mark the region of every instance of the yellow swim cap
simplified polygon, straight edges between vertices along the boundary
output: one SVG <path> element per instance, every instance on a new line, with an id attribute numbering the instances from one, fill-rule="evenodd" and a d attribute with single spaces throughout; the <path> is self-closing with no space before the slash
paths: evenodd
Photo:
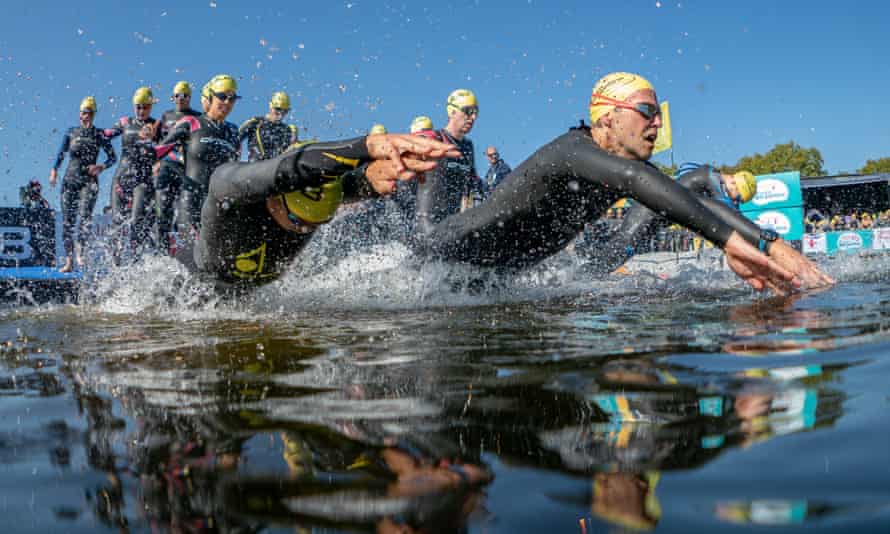
<path id="1" fill-rule="evenodd" d="M 190 84 L 186 81 L 180 81 L 175 84 L 173 90 L 173 94 L 179 94 L 192 95 L 192 90 Z"/>
<path id="2" fill-rule="evenodd" d="M 416 116 L 413 120 L 410 126 L 410 133 L 415 133 L 419 131 L 427 130 L 431 130 L 434 128 L 432 120 L 426 116 Z"/>
<path id="3" fill-rule="evenodd" d="M 288 95 L 284 92 L 281 91 L 274 93 L 270 101 L 269 108 L 277 108 L 285 110 L 290 110 L 290 101 Z"/>
<path id="4" fill-rule="evenodd" d="M 139 87 L 134 93 L 132 99 L 132 103 L 135 105 L 150 105 L 156 103 L 156 100 L 153 95 L 152 90 L 148 87 Z"/>
<path id="5" fill-rule="evenodd" d="M 449 116 L 465 107 L 476 107 L 478 110 L 478 102 L 476 96 L 472 91 L 464 89 L 456 89 L 448 97 L 446 107 L 447 114 Z"/>
<path id="6" fill-rule="evenodd" d="M 92 113 L 96 113 L 98 108 L 96 102 L 95 98 L 92 96 L 87 96 L 82 100 L 80 104 L 79 111 L 91 111 Z"/>
<path id="7" fill-rule="evenodd" d="M 756 195 L 757 189 L 757 183 L 756 179 L 752 173 L 748 171 L 741 171 L 734 174 L 733 177 L 735 184 L 741 198 L 742 202 L 748 202 Z"/>
<path id="8" fill-rule="evenodd" d="M 342 180 L 338 179 L 323 184 L 317 188 L 310 188 L 283 194 L 282 199 L 288 212 L 288 218 L 296 223 L 321 224 L 331 220 L 343 199 Z"/>
<path id="9" fill-rule="evenodd" d="M 596 83 L 592 91 L 589 109 L 590 120 L 592 125 L 613 108 L 611 100 L 620 102 L 624 101 L 634 93 L 640 90 L 655 90 L 650 82 L 641 76 L 632 73 L 622 72 L 615 72 L 605 76 Z"/>
<path id="10" fill-rule="evenodd" d="M 212 93 L 237 93 L 238 86 L 236 80 L 227 74 L 218 74 L 209 81 L 207 86 L 209 91 L 208 97 L 213 95 Z"/>
<path id="11" fill-rule="evenodd" d="M 384 134 L 388 133 L 384 125 L 377 123 L 379 124 L 374 124 L 369 131 L 369 135 Z"/>

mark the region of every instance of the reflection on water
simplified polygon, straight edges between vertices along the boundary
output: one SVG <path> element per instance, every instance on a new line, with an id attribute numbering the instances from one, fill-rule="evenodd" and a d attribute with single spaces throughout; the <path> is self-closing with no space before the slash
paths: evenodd
<path id="1" fill-rule="evenodd" d="M 5 312 L 0 331 L 0 466 L 6 519 L 0 519 L 3 531 L 241 532 L 310 530 L 404 532 L 505 531 L 601 531 L 608 526 L 663 531 L 715 530 L 724 525 L 805 525 L 830 517 L 868 529 L 888 519 L 888 477 L 886 467 L 890 423 L 883 376 L 890 370 L 887 339 L 890 287 L 876 283 L 848 282 L 822 293 L 758 300 L 739 292 L 685 299 L 667 298 L 664 288 L 639 289 L 623 299 L 609 281 L 602 296 L 586 293 L 567 296 L 559 288 L 549 300 L 510 299 L 477 306 L 277 312 L 232 307 L 143 309 L 125 314 L 106 301 L 81 306 Z"/>

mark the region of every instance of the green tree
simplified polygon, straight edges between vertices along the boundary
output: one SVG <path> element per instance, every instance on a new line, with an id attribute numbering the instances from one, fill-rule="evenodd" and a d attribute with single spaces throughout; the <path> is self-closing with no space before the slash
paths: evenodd
<path id="1" fill-rule="evenodd" d="M 775 173 L 789 171 L 799 171 L 802 176 L 820 176 L 826 174 L 823 166 L 824 162 L 820 152 L 817 148 L 803 148 L 792 140 L 787 143 L 775 145 L 771 150 L 764 154 L 758 154 L 742 157 L 735 165 L 723 167 L 722 171 L 732 173 L 746 169 L 756 175 Z"/>
<path id="2" fill-rule="evenodd" d="M 867 174 L 890 173 L 890 156 L 875 160 L 867 160 L 865 164 L 858 172 L 860 174 Z"/>

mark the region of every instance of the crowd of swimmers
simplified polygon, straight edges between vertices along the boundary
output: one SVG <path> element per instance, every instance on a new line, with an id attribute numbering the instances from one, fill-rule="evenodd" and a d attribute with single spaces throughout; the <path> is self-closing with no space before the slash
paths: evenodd
<path id="1" fill-rule="evenodd" d="M 111 204 L 115 223 L 126 230 L 132 248 L 145 247 L 157 230 L 158 249 L 171 252 L 189 268 L 208 277 L 223 291 L 239 292 L 276 279 L 298 257 L 318 227 L 330 221 L 345 202 L 394 196 L 411 228 L 407 246 L 420 257 L 510 273 L 530 267 L 560 251 L 622 198 L 635 200 L 619 227 L 598 238 L 594 272 L 610 273 L 636 252 L 636 245 L 670 222 L 692 230 L 724 251 L 728 266 L 755 289 L 786 293 L 797 287 L 826 285 L 834 281 L 773 232 L 760 229 L 738 212 L 739 203 L 750 198 L 757 186 L 749 172 L 728 176 L 707 165 L 690 167 L 676 179 L 665 175 L 649 162 L 662 118 L 655 89 L 643 76 L 618 71 L 601 78 L 593 88 L 588 109 L 590 125 L 573 126 L 510 171 L 493 146 L 486 151 L 493 168 L 485 181 L 476 174 L 473 143 L 468 136 L 480 112 L 475 93 L 459 88 L 446 97 L 446 126 L 436 131 L 429 116 L 416 117 L 408 134 L 388 133 L 380 126 L 357 138 L 325 142 L 300 142 L 296 129 L 283 121 L 291 106 L 286 93 L 274 94 L 267 115 L 250 118 L 240 128 L 226 120 L 239 98 L 237 80 L 225 74 L 215 76 L 201 89 L 201 113 L 190 108 L 191 86 L 179 81 L 173 91 L 174 108 L 156 120 L 150 113 L 157 100 L 147 86 L 133 94 L 134 113 L 105 129 L 95 127 L 96 100 L 87 96 L 80 105 L 80 124 L 66 132 L 49 180 L 53 186 L 66 153 L 70 161 L 61 185 L 66 261 L 63 270 L 76 269 L 96 198 L 99 175 L 117 161 L 110 139 L 122 137 L 121 161 L 112 180 Z M 241 143 L 248 141 L 248 162 L 240 161 Z M 73 237 L 80 217 L 79 244 Z M 174 244 L 171 235 L 186 236 Z"/>

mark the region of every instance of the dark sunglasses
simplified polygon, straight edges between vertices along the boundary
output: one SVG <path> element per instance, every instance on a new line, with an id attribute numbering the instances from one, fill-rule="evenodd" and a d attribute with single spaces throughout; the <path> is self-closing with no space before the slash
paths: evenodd
<path id="1" fill-rule="evenodd" d="M 276 112 L 282 114 L 287 114 L 289 111 L 289 109 L 274 107 L 276 108 L 271 108 Z"/>
<path id="2" fill-rule="evenodd" d="M 497 153 L 491 153 L 486 155 L 490 158 L 495 158 L 499 157 L 499 154 Z"/>
<path id="3" fill-rule="evenodd" d="M 600 99 L 594 105 L 611 105 L 617 108 L 631 109 L 636 111 L 649 121 L 653 120 L 657 117 L 661 116 L 661 108 L 656 104 L 646 102 L 631 104 L 600 94 L 592 94 L 592 99 Z"/>
<path id="4" fill-rule="evenodd" d="M 82 115 L 93 115 L 94 113 L 93 111 L 85 110 L 81 110 L 79 113 Z"/>
<path id="5" fill-rule="evenodd" d="M 479 109 L 479 108 L 475 106 L 468 106 L 460 108 L 459 108 L 461 112 L 468 116 L 473 115 L 477 115 L 478 117 Z"/>
<path id="6" fill-rule="evenodd" d="M 141 110 L 149 109 L 153 106 L 149 104 L 136 104 L 134 109 Z"/>
<path id="7" fill-rule="evenodd" d="M 187 94 L 178 93 L 173 95 L 173 98 L 178 99 L 186 99 L 190 97 L 190 96 L 191 95 Z"/>
<path id="8" fill-rule="evenodd" d="M 241 98 L 239 95 L 229 95 L 225 93 L 213 92 L 212 95 L 223 102 L 227 102 L 229 101 L 233 102 L 233 103 Z"/>
<path id="9" fill-rule="evenodd" d="M 657 116 L 661 116 L 661 111 L 658 105 L 650 103 L 638 103 L 636 104 L 628 104 L 616 105 L 616 107 L 635 110 L 645 118 L 650 121 L 654 120 Z"/>

